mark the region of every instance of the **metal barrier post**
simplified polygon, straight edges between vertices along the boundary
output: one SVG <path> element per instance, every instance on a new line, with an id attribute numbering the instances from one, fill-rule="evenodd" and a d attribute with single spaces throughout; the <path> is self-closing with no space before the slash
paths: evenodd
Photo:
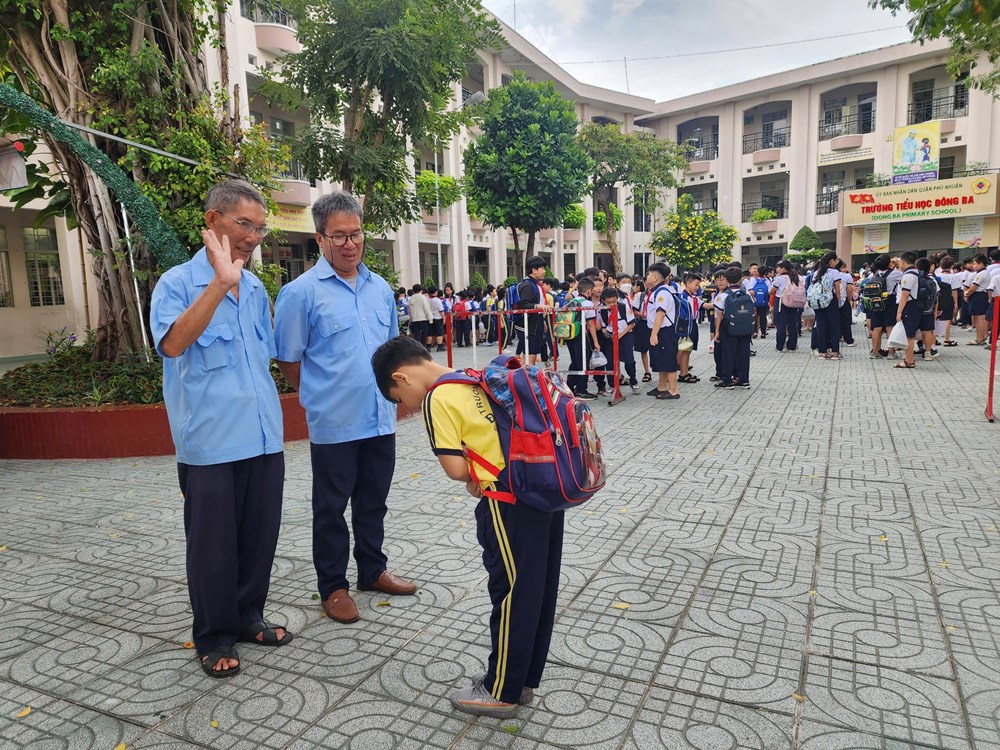
<path id="1" fill-rule="evenodd" d="M 611 309 L 610 320 L 610 324 L 612 331 L 612 338 L 613 361 L 610 363 L 613 374 L 614 387 L 613 396 L 609 403 L 612 406 L 626 399 L 621 393 L 620 382 L 620 372 L 618 326 L 618 304 L 616 300 Z"/>
<path id="2" fill-rule="evenodd" d="M 473 330 L 471 340 L 473 360 L 473 368 L 478 369 L 477 346 L 477 341 L 479 332 L 480 318 L 481 313 L 477 311 L 472 315 L 472 324 Z"/>
<path id="3" fill-rule="evenodd" d="M 993 318 L 991 330 L 991 348 L 989 378 L 988 397 L 986 406 L 985 415 L 990 423 L 994 421 L 994 413 L 993 406 L 995 373 L 998 344 L 997 340 L 998 332 L 998 326 L 1000 326 L 1000 296 L 993 300 L 994 307 L 993 312 Z"/>
<path id="4" fill-rule="evenodd" d="M 453 366 L 453 361 L 452 338 L 451 334 L 452 330 L 452 313 L 448 312 L 443 314 L 445 325 L 445 335 L 447 359 L 447 366 L 452 369 Z"/>

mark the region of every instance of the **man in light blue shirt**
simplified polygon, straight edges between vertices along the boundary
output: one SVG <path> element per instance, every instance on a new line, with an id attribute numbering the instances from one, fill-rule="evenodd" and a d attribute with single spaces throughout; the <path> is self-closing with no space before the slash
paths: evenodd
<path id="1" fill-rule="evenodd" d="M 360 619 L 346 576 L 351 541 L 344 514 L 350 500 L 359 589 L 401 595 L 414 594 L 417 586 L 387 572 L 387 557 L 382 550 L 387 497 L 395 465 L 395 405 L 385 400 L 378 391 L 370 363 L 372 354 L 383 343 L 399 333 L 394 293 L 386 282 L 363 265 L 362 205 L 351 195 L 338 192 L 322 196 L 312 207 L 317 242 L 323 254 L 313 268 L 282 288 L 275 306 L 275 333 L 278 365 L 288 381 L 298 389 L 309 427 L 313 476 L 313 555 L 321 600 L 329 618 L 346 624 Z"/>
<path id="2" fill-rule="evenodd" d="M 263 615 L 280 523 L 284 471 L 282 413 L 268 365 L 275 352 L 268 296 L 258 278 L 243 268 L 266 232 L 264 199 L 248 182 L 232 180 L 213 186 L 206 197 L 204 247 L 188 262 L 170 269 L 158 281 L 152 293 L 150 323 L 157 352 L 163 357 L 165 402 L 177 456 L 179 481 L 184 499 L 187 576 L 193 616 L 193 640 L 205 672 L 212 677 L 232 677 L 240 670 L 236 640 L 268 645 L 285 645 L 293 639 L 290 631 L 266 622 Z"/>

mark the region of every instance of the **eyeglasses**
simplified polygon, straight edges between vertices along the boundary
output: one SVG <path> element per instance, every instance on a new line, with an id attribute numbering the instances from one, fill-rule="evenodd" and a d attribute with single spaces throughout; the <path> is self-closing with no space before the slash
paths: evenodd
<path id="1" fill-rule="evenodd" d="M 249 221 L 242 219 L 237 219 L 220 211 L 219 213 L 228 218 L 244 232 L 248 234 L 254 234 L 262 238 L 267 236 L 271 231 L 271 227 L 264 225 L 257 225 Z"/>
<path id="2" fill-rule="evenodd" d="M 348 235 L 340 234 L 332 235 L 322 234 L 323 237 L 331 241 L 334 247 L 343 247 L 347 242 L 349 240 L 356 245 L 362 244 L 365 238 L 364 233 L 359 231 Z"/>

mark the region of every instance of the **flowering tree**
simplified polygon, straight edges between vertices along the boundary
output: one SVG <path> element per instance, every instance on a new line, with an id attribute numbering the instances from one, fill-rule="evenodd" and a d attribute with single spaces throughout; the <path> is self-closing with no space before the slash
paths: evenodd
<path id="1" fill-rule="evenodd" d="M 691 195 L 681 194 L 678 199 L 676 207 L 664 217 L 664 228 L 654 233 L 649 244 L 651 250 L 679 270 L 697 268 L 704 264 L 712 265 L 732 258 L 732 249 L 738 239 L 738 231 L 723 221 L 717 212 L 711 210 L 699 213 L 694 211 Z"/>

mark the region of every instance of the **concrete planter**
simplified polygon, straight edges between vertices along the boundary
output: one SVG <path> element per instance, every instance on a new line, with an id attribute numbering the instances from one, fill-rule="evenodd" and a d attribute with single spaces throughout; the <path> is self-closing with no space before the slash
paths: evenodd
<path id="1" fill-rule="evenodd" d="M 777 219 L 773 219 L 765 221 L 752 223 L 751 226 L 752 232 L 758 234 L 776 232 L 779 225 Z"/>
<path id="2" fill-rule="evenodd" d="M 92 408 L 0 408 L 0 459 L 89 459 L 168 455 L 174 454 L 165 407 L 161 404 L 135 405 Z M 308 431 L 304 411 L 299 403 L 297 393 L 280 396 L 286 441 L 308 439 Z M 401 420 L 414 414 L 400 405 L 396 412 Z"/>

